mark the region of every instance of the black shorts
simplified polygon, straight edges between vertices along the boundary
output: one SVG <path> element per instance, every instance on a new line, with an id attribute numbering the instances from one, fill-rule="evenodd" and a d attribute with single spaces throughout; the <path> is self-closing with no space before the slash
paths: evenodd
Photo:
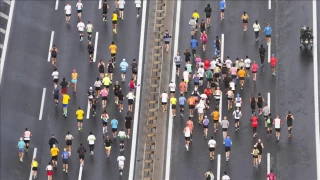
<path id="1" fill-rule="evenodd" d="M 66 14 L 67 17 L 70 17 L 72 15 L 70 14 Z"/>
<path id="2" fill-rule="evenodd" d="M 276 132 L 280 132 L 281 130 L 281 128 L 275 128 Z"/>
<path id="3" fill-rule="evenodd" d="M 57 100 L 59 100 L 59 95 L 54 95 L 54 99 Z"/>
<path id="4" fill-rule="evenodd" d="M 262 109 L 262 104 L 258 103 L 257 105 L 259 109 Z"/>
<path id="5" fill-rule="evenodd" d="M 207 78 L 207 82 L 208 81 L 210 82 L 214 80 L 211 78 Z"/>
<path id="6" fill-rule="evenodd" d="M 208 128 L 208 125 L 203 125 L 203 128 Z"/>
<path id="7" fill-rule="evenodd" d="M 180 105 L 180 109 L 185 107 L 184 106 L 184 105 Z"/>
<path id="8" fill-rule="evenodd" d="M 102 89 L 100 87 L 96 87 L 95 89 L 96 91 L 100 91 Z"/>
<path id="9" fill-rule="evenodd" d="M 128 99 L 128 104 L 131 105 L 133 104 L 133 99 Z"/>
<path id="10" fill-rule="evenodd" d="M 239 77 L 239 80 L 245 80 L 245 78 L 243 77 Z"/>
<path id="11" fill-rule="evenodd" d="M 63 159 L 63 164 L 68 164 L 68 159 Z"/>
<path id="12" fill-rule="evenodd" d="M 194 82 L 194 85 L 199 85 L 199 82 Z"/>
<path id="13" fill-rule="evenodd" d="M 248 23 L 248 20 L 243 20 L 243 23 Z"/>
<path id="14" fill-rule="evenodd" d="M 232 96 L 231 98 L 229 97 L 228 97 L 228 100 L 232 100 Z"/>
<path id="15" fill-rule="evenodd" d="M 180 64 L 177 65 L 176 63 L 176 67 L 177 69 L 180 68 Z"/>
<path id="16" fill-rule="evenodd" d="M 174 91 L 170 91 L 170 93 L 174 94 L 176 92 Z"/>
<path id="17" fill-rule="evenodd" d="M 126 129 L 131 129 L 131 122 L 130 124 L 126 123 L 125 125 Z"/>
<path id="18" fill-rule="evenodd" d="M 231 147 L 229 146 L 225 146 L 225 152 L 229 152 L 231 149 Z"/>
<path id="19" fill-rule="evenodd" d="M 189 105 L 189 109 L 194 109 L 195 107 L 195 105 Z"/>
<path id="20" fill-rule="evenodd" d="M 103 15 L 106 15 L 108 12 L 108 10 L 104 9 L 103 10 Z"/>
<path id="21" fill-rule="evenodd" d="M 108 89 L 109 87 L 109 85 L 104 85 L 104 87 Z"/>
<path id="22" fill-rule="evenodd" d="M 118 10 L 123 11 L 124 11 L 124 8 L 122 8 Z"/>
<path id="23" fill-rule="evenodd" d="M 116 53 L 111 53 L 111 57 L 115 57 L 116 55 Z"/>
<path id="24" fill-rule="evenodd" d="M 287 127 L 292 127 L 292 123 L 287 123 Z"/>
<path id="25" fill-rule="evenodd" d="M 112 132 L 114 133 L 117 132 L 117 128 L 112 128 Z"/>
<path id="26" fill-rule="evenodd" d="M 262 149 L 258 149 L 259 151 L 258 155 L 262 155 Z"/>
<path id="27" fill-rule="evenodd" d="M 166 102 L 162 102 L 162 105 L 166 105 L 168 103 Z"/>
<path id="28" fill-rule="evenodd" d="M 119 104 L 123 104 L 123 100 L 119 100 Z"/>
<path id="29" fill-rule="evenodd" d="M 113 22 L 112 20 L 112 24 L 115 24 L 113 25 L 117 24 L 117 22 L 115 19 Z"/>
<path id="30" fill-rule="evenodd" d="M 83 120 L 81 120 L 77 119 L 78 124 L 79 123 L 83 123 Z"/>
<path id="31" fill-rule="evenodd" d="M 209 152 L 214 152 L 215 150 L 215 148 L 213 148 L 209 147 Z"/>
<path id="32" fill-rule="evenodd" d="M 55 161 L 57 161 L 58 157 L 59 156 L 52 156 L 52 160 Z"/>
<path id="33" fill-rule="evenodd" d="M 218 73 L 216 73 L 214 74 L 217 79 L 220 75 L 219 73 Z"/>
<path id="34" fill-rule="evenodd" d="M 132 70 L 132 74 L 136 75 L 137 73 L 137 71 L 136 70 Z"/>
<path id="35" fill-rule="evenodd" d="M 103 100 L 107 100 L 107 96 L 103 96 L 102 99 Z"/>
<path id="36" fill-rule="evenodd" d="M 124 139 L 120 139 L 119 144 L 124 144 Z"/>
<path id="37" fill-rule="evenodd" d="M 81 10 L 77 10 L 77 13 L 81 13 L 83 11 Z"/>
<path id="38" fill-rule="evenodd" d="M 72 140 L 66 140 L 66 145 L 69 146 L 70 145 L 71 147 L 72 143 Z"/>
<path id="39" fill-rule="evenodd" d="M 225 9 L 220 9 L 221 12 L 225 12 Z"/>
<path id="40" fill-rule="evenodd" d="M 54 84 L 55 83 L 58 83 L 59 79 L 53 79 Z"/>
<path id="41" fill-rule="evenodd" d="M 169 44 L 169 41 L 164 41 L 165 44 Z"/>
<path id="42" fill-rule="evenodd" d="M 84 159 L 84 157 L 86 156 L 82 155 L 79 154 L 79 159 L 85 160 Z"/>
<path id="43" fill-rule="evenodd" d="M 190 141 L 190 137 L 185 137 L 186 142 L 187 141 Z"/>
<path id="44" fill-rule="evenodd" d="M 24 140 L 25 144 L 29 144 L 30 140 Z"/>
<path id="45" fill-rule="evenodd" d="M 103 126 L 107 126 L 108 122 L 102 122 Z"/>
<path id="46" fill-rule="evenodd" d="M 222 128 L 222 131 L 227 131 L 229 129 L 226 128 Z"/>
<path id="47" fill-rule="evenodd" d="M 172 105 L 172 109 L 176 109 L 176 105 Z"/>
<path id="48" fill-rule="evenodd" d="M 37 171 L 37 167 L 32 167 L 32 171 Z"/>
<path id="49" fill-rule="evenodd" d="M 258 158 L 258 155 L 253 155 L 253 158 Z"/>
<path id="50" fill-rule="evenodd" d="M 250 68 L 251 67 L 246 67 L 246 71 L 247 69 L 249 72 Z"/>
<path id="51" fill-rule="evenodd" d="M 206 18 L 210 18 L 211 16 L 211 14 L 206 14 Z"/>
<path id="52" fill-rule="evenodd" d="M 267 35 L 264 37 L 271 37 L 271 35 Z"/>
<path id="53" fill-rule="evenodd" d="M 239 119 L 235 119 L 235 123 L 238 123 L 239 121 Z"/>

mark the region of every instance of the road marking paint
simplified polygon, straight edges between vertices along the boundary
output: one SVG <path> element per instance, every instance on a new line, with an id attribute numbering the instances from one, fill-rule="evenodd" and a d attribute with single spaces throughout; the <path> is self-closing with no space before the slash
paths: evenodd
<path id="1" fill-rule="evenodd" d="M 46 88 L 43 88 L 42 98 L 41 103 L 39 116 L 39 120 L 42 120 L 43 112 L 44 105 L 46 92 Z"/>
<path id="2" fill-rule="evenodd" d="M 218 154 L 217 167 L 217 180 L 220 180 L 220 175 L 221 177 L 220 173 L 221 169 L 221 156 L 222 155 Z"/>
<path id="3" fill-rule="evenodd" d="M 222 102 L 223 98 L 221 93 L 220 97 L 219 106 L 219 123 L 221 123 L 222 119 Z"/>
<path id="4" fill-rule="evenodd" d="M 271 173 L 270 172 L 271 167 L 270 162 L 270 153 L 267 153 L 267 174 Z"/>
<path id="5" fill-rule="evenodd" d="M 221 34 L 221 54 L 220 52 L 221 57 L 221 61 L 224 62 L 224 34 Z"/>
<path id="6" fill-rule="evenodd" d="M 51 32 L 50 42 L 49 46 L 48 57 L 47 61 L 50 62 L 51 58 L 51 52 L 50 51 L 52 47 L 53 43 L 54 35 L 54 31 Z"/>
<path id="7" fill-rule="evenodd" d="M 88 99 L 87 109 L 86 118 L 87 119 L 89 119 L 90 115 L 90 103 Z"/>
<path id="8" fill-rule="evenodd" d="M 135 166 L 136 160 L 135 161 L 136 155 L 137 137 L 139 117 L 139 111 L 141 92 L 141 86 L 140 86 L 136 88 L 136 97 L 135 104 L 134 117 L 135 121 L 133 123 L 132 139 L 132 143 L 130 161 L 129 175 L 128 178 L 129 180 L 134 179 Z M 143 61 L 144 55 L 144 46 L 145 40 L 144 42 L 145 37 L 146 21 L 147 4 L 147 0 L 143 0 L 142 3 L 142 18 L 140 32 L 139 56 L 138 68 L 138 72 L 142 72 Z M 143 73 L 138 73 L 137 82 L 137 84 L 141 84 L 142 79 L 141 74 Z"/>
<path id="9" fill-rule="evenodd" d="M 38 148 L 34 148 L 33 156 L 32 160 L 32 162 L 35 157 L 36 159 L 37 149 Z M 33 176 L 32 165 L 31 167 L 29 179 L 30 180 L 34 179 L 33 178 L 32 174 Z"/>
<path id="10" fill-rule="evenodd" d="M 267 102 L 270 110 L 271 110 L 270 97 L 270 92 L 268 92 L 267 95 Z"/>
<path id="11" fill-rule="evenodd" d="M 1 12 L 0 13 L 0 17 L 2 17 L 7 20 L 7 19 L 10 17 L 5 14 Z"/>
<path id="12" fill-rule="evenodd" d="M 9 5 L 10 5 L 10 0 L 2 0 Z"/>
<path id="13" fill-rule="evenodd" d="M 94 55 L 93 62 L 96 62 L 97 48 L 98 42 L 99 32 L 96 32 L 95 43 L 94 52 L 95 50 Z"/>
<path id="14" fill-rule="evenodd" d="M 173 121 L 173 118 L 171 113 L 170 113 L 169 113 L 168 135 L 167 144 L 166 157 L 165 174 L 165 178 L 163 179 L 169 180 L 170 178 L 171 159 L 172 140 Z M 175 56 L 178 52 L 179 35 L 180 29 L 180 25 L 181 7 L 181 0 L 177 0 L 176 15 L 175 24 L 175 28 L 174 47 L 173 56 Z M 171 80 L 175 83 L 175 79 L 176 67 L 174 62 L 173 61 L 172 70 Z M 171 112 L 171 108 L 170 106 L 170 111 Z"/>
<path id="15" fill-rule="evenodd" d="M 59 0 L 56 0 L 55 6 L 55 10 L 58 10 Z"/>
<path id="16" fill-rule="evenodd" d="M 271 7 L 271 0 L 268 0 L 268 8 L 270 11 Z"/>
<path id="17" fill-rule="evenodd" d="M 5 34 L 4 45 L 4 47 L 2 53 L 0 67 L 0 85 L 2 81 L 2 77 L 4 65 L 6 57 L 7 48 L 10 32 L 12 20 L 14 8 L 15 6 L 15 0 L 11 0 L 10 10 L 9 13 L 9 18 L 8 20 L 6 29 L 8 33 Z M 9 5 L 10 3 L 10 2 L 8 3 Z"/>
<path id="18" fill-rule="evenodd" d="M 268 63 L 270 63 L 271 53 L 271 39 L 269 45 L 267 45 L 268 47 Z"/>
<path id="19" fill-rule="evenodd" d="M 2 28 L 0 28 L 0 32 L 4 34 L 7 33 L 5 32 L 7 31 Z"/>
<path id="20" fill-rule="evenodd" d="M 81 180 L 82 179 L 82 175 L 83 167 L 81 164 L 79 170 L 78 180 Z"/>
<path id="21" fill-rule="evenodd" d="M 313 34 L 314 38 L 313 47 L 313 59 L 314 83 L 314 111 L 315 119 L 314 117 L 315 125 L 315 135 L 316 153 L 317 173 L 317 179 L 319 179 L 320 177 L 320 161 L 319 150 L 320 152 L 319 145 L 319 120 L 319 104 L 318 85 L 318 57 L 317 50 L 318 52 L 317 43 L 317 0 L 313 0 L 312 3 L 313 1 Z"/>
<path id="22" fill-rule="evenodd" d="M 99 0 L 98 9 L 101 9 L 102 1 L 103 0 Z"/>

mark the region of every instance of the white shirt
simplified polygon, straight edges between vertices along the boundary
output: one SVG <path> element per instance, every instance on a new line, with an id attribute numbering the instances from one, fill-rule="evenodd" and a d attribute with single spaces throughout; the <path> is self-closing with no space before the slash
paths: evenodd
<path id="1" fill-rule="evenodd" d="M 253 30 L 256 31 L 260 31 L 260 26 L 258 22 L 258 24 L 254 23 L 253 26 Z"/>
<path id="2" fill-rule="evenodd" d="M 66 135 L 65 139 L 68 140 L 72 140 L 73 136 L 71 134 L 67 134 L 69 135 Z"/>
<path id="3" fill-rule="evenodd" d="M 248 68 L 249 67 L 250 69 L 251 65 L 251 60 L 250 59 L 246 59 L 244 60 L 245 66 L 246 67 Z"/>
<path id="4" fill-rule="evenodd" d="M 170 92 L 174 92 L 175 91 L 175 87 L 176 87 L 175 83 L 170 83 L 169 86 Z"/>
<path id="5" fill-rule="evenodd" d="M 30 140 L 31 132 L 29 131 L 25 131 L 24 134 L 24 140 Z"/>
<path id="6" fill-rule="evenodd" d="M 53 79 L 58 79 L 59 75 L 59 72 L 57 71 L 55 71 L 52 73 Z"/>
<path id="7" fill-rule="evenodd" d="M 229 59 L 228 59 L 225 61 L 226 65 L 227 68 L 231 68 L 232 64 L 232 61 Z"/>
<path id="8" fill-rule="evenodd" d="M 233 96 L 233 92 L 229 90 L 227 92 L 227 96 L 228 98 L 232 98 Z"/>
<path id="9" fill-rule="evenodd" d="M 205 99 L 206 100 L 208 98 L 206 94 L 202 94 L 200 95 L 201 99 Z"/>
<path id="10" fill-rule="evenodd" d="M 183 74 L 183 78 L 184 80 L 188 80 L 189 78 L 189 72 L 188 71 L 184 71 Z"/>
<path id="11" fill-rule="evenodd" d="M 48 171 L 52 171 L 53 169 L 52 165 L 47 165 L 46 170 Z"/>
<path id="12" fill-rule="evenodd" d="M 240 119 L 242 115 L 242 114 L 240 110 L 236 110 L 233 112 L 234 118 L 235 119 Z"/>
<path id="13" fill-rule="evenodd" d="M 162 93 L 161 96 L 162 102 L 165 102 L 163 103 L 167 102 L 168 98 L 168 94 L 166 93 Z"/>
<path id="14" fill-rule="evenodd" d="M 205 106 L 203 102 L 199 103 L 196 105 L 197 111 L 198 109 L 198 114 L 200 114 L 204 113 Z"/>
<path id="15" fill-rule="evenodd" d="M 182 60 L 181 56 L 175 56 L 174 59 L 173 59 L 176 64 L 179 64 L 182 62 Z M 179 63 L 179 62 L 180 62 L 180 63 Z"/>
<path id="16" fill-rule="evenodd" d="M 236 107 L 241 107 L 242 99 L 241 97 L 236 97 L 235 99 L 236 103 Z"/>
<path id="17" fill-rule="evenodd" d="M 79 2 L 76 4 L 77 10 L 82 10 L 83 6 L 84 5 L 80 2 Z"/>
<path id="18" fill-rule="evenodd" d="M 214 60 L 210 62 L 210 69 L 214 69 L 216 66 L 216 61 Z"/>
<path id="19" fill-rule="evenodd" d="M 102 83 L 100 80 L 99 81 L 95 81 L 94 86 L 97 87 L 101 87 Z"/>
<path id="20" fill-rule="evenodd" d="M 88 137 L 89 145 L 93 145 L 95 140 L 96 140 L 96 137 L 93 135 L 89 135 Z"/>
<path id="21" fill-rule="evenodd" d="M 124 0 L 120 0 L 118 3 L 119 7 L 119 9 L 124 9 L 125 0 L 124 2 Z"/>
<path id="22" fill-rule="evenodd" d="M 135 0 L 134 4 L 135 3 L 136 4 L 136 8 L 140 8 L 141 6 L 141 0 Z"/>
<path id="23" fill-rule="evenodd" d="M 124 165 L 125 157 L 123 156 L 118 156 L 117 160 L 119 165 Z"/>
<path id="24" fill-rule="evenodd" d="M 215 99 L 220 99 L 221 91 L 220 90 L 216 90 L 215 93 Z"/>
<path id="25" fill-rule="evenodd" d="M 224 177 L 223 175 L 221 180 L 230 180 L 230 177 L 228 175 L 224 175 Z"/>
<path id="26" fill-rule="evenodd" d="M 77 25 L 78 31 L 84 31 L 85 25 L 83 22 L 79 22 Z"/>
<path id="27" fill-rule="evenodd" d="M 188 128 L 187 126 L 184 133 L 185 137 L 190 137 L 191 133 L 189 126 Z"/>
<path id="28" fill-rule="evenodd" d="M 122 138 L 126 136 L 126 133 L 123 131 L 119 131 L 118 135 L 121 139 Z"/>
<path id="29" fill-rule="evenodd" d="M 71 14 L 71 6 L 70 5 L 66 5 L 65 8 L 66 15 L 67 13 L 68 15 Z"/>
<path id="30" fill-rule="evenodd" d="M 212 139 L 208 141 L 208 144 L 209 148 L 215 148 L 216 145 L 216 141 L 213 139 Z"/>
<path id="31" fill-rule="evenodd" d="M 205 72 L 203 68 L 199 68 L 198 71 L 199 77 L 204 77 L 204 72 Z"/>
<path id="32" fill-rule="evenodd" d="M 275 118 L 273 123 L 276 129 L 277 127 L 277 129 L 280 128 L 281 128 L 282 120 L 278 118 Z"/>
<path id="33" fill-rule="evenodd" d="M 130 99 L 134 99 L 134 94 L 131 92 L 130 91 L 127 95 L 127 98 Z"/>
<path id="34" fill-rule="evenodd" d="M 235 91 L 235 85 L 234 81 L 232 81 L 229 83 L 229 87 L 230 86 L 232 91 Z"/>

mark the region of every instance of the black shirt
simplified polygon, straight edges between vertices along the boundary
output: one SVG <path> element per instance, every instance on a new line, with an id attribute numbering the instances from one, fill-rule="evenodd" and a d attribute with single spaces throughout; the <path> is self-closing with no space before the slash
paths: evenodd
<path id="1" fill-rule="evenodd" d="M 136 62 L 135 62 L 131 64 L 132 70 L 132 71 L 137 72 L 137 68 L 138 66 Z"/>
<path id="2" fill-rule="evenodd" d="M 120 89 L 120 85 L 114 85 L 114 92 L 117 93 L 118 93 Z"/>
<path id="3" fill-rule="evenodd" d="M 68 82 L 64 81 L 63 80 L 60 84 L 60 85 L 62 88 L 66 88 L 68 86 Z"/>
<path id="4" fill-rule="evenodd" d="M 112 63 L 111 61 L 108 65 L 108 69 L 111 70 L 115 69 L 114 68 L 113 64 Z"/>
<path id="5" fill-rule="evenodd" d="M 184 53 L 185 57 L 185 61 L 187 61 L 185 62 L 190 61 L 191 54 L 189 53 L 191 52 L 186 52 Z"/>
<path id="6" fill-rule="evenodd" d="M 82 146 L 80 146 L 77 151 L 79 154 L 80 155 L 84 155 L 86 153 L 86 149 Z"/>
<path id="7" fill-rule="evenodd" d="M 119 100 L 122 101 L 123 101 L 124 97 L 125 96 L 121 93 L 119 93 L 118 96 Z"/>
<path id="8" fill-rule="evenodd" d="M 224 79 L 225 86 L 228 87 L 229 87 L 229 83 L 230 83 L 232 79 L 228 76 L 227 75 Z"/>
<path id="9" fill-rule="evenodd" d="M 260 56 L 265 56 L 266 51 L 265 48 L 261 47 L 260 46 L 259 51 Z"/>
<path id="10" fill-rule="evenodd" d="M 211 15 L 212 11 L 211 7 L 206 7 L 204 11 L 205 13 L 206 11 L 206 15 Z"/>
<path id="11" fill-rule="evenodd" d="M 104 143 L 105 145 L 105 147 L 110 147 L 112 143 L 112 140 L 110 139 L 106 139 Z"/>
<path id="12" fill-rule="evenodd" d="M 48 143 L 51 147 L 53 144 L 58 144 L 58 141 L 54 138 L 50 138 Z"/>
<path id="13" fill-rule="evenodd" d="M 127 125 L 131 125 L 132 117 L 130 116 L 126 116 L 125 119 L 125 124 Z"/>

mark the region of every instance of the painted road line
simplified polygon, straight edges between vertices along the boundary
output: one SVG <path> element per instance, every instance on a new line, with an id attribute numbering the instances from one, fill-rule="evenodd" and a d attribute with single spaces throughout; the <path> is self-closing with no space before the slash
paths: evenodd
<path id="1" fill-rule="evenodd" d="M 222 155 L 218 154 L 217 163 L 217 175 L 216 179 L 219 180 L 220 180 L 221 172 L 220 173 L 221 169 L 221 156 Z"/>
<path id="2" fill-rule="evenodd" d="M 15 0 L 11 0 L 11 3 L 9 2 L 8 4 L 12 4 L 10 5 L 9 18 L 7 24 L 6 31 L 7 29 L 7 33 L 5 35 L 4 43 L 4 47 L 2 53 L 0 67 L 0 83 L 1 85 L 2 79 L 3 70 L 4 66 L 6 57 L 7 48 L 10 32 L 12 20 L 14 8 L 15 6 Z"/>
<path id="3" fill-rule="evenodd" d="M 268 63 L 270 63 L 271 53 L 271 39 L 269 45 L 267 45 L 268 47 Z"/>
<path id="4" fill-rule="evenodd" d="M 171 159 L 172 138 L 173 122 L 173 120 L 172 115 L 173 114 L 169 113 L 168 136 L 167 143 L 166 157 L 165 172 L 165 178 L 163 179 L 169 180 L 170 178 Z M 180 29 L 180 25 L 181 7 L 181 0 L 177 0 L 176 13 L 175 26 L 174 49 L 173 56 L 175 56 L 178 52 L 179 35 Z M 172 80 L 175 84 L 175 77 L 176 67 L 173 61 L 172 69 L 172 73 L 171 78 L 172 76 Z M 171 108 L 170 111 L 171 112 Z"/>
<path id="5" fill-rule="evenodd" d="M 59 0 L 56 0 L 55 6 L 55 10 L 58 10 Z"/>
<path id="6" fill-rule="evenodd" d="M 271 110 L 270 97 L 270 93 L 268 91 L 267 96 L 267 102 L 270 110 Z"/>
<path id="7" fill-rule="evenodd" d="M 81 164 L 79 170 L 78 180 L 81 180 L 82 178 L 83 166 Z"/>
<path id="8" fill-rule="evenodd" d="M 33 162 L 33 159 L 37 158 L 36 157 L 37 152 L 37 148 L 34 148 L 33 156 L 32 160 Z M 29 179 L 30 180 L 34 179 L 33 178 L 33 174 L 32 165 L 31 167 Z"/>
<path id="9" fill-rule="evenodd" d="M 221 123 L 222 119 L 222 103 L 223 97 L 221 93 L 220 97 L 219 106 L 219 123 Z"/>
<path id="10" fill-rule="evenodd" d="M 314 117 L 315 125 L 315 134 L 316 154 L 317 172 L 317 179 L 319 179 L 320 177 L 320 160 L 319 151 L 320 153 L 319 144 L 319 127 L 319 104 L 318 85 L 318 57 L 317 50 L 318 52 L 317 43 L 317 18 L 317 0 L 313 0 L 312 3 L 313 1 L 312 7 L 313 5 L 313 34 L 314 38 L 313 47 L 313 60 L 314 84 L 314 111 L 315 119 Z"/>
<path id="11" fill-rule="evenodd" d="M 99 0 L 98 9 L 101 9 L 102 7 L 102 0 Z"/>
<path id="12" fill-rule="evenodd" d="M 46 88 L 43 88 L 42 98 L 41 103 L 39 116 L 39 120 L 42 120 L 43 112 L 44 105 L 46 92 Z"/>
<path id="13" fill-rule="evenodd" d="M 267 153 L 267 174 L 269 174 L 271 169 L 270 158 L 270 153 Z"/>
<path id="14" fill-rule="evenodd" d="M 221 61 L 224 62 L 224 34 L 221 34 L 221 54 L 220 52 L 221 57 Z"/>
<path id="15" fill-rule="evenodd" d="M 50 51 L 52 47 L 53 43 L 54 35 L 54 31 L 51 32 L 50 42 L 49 46 L 48 57 L 47 61 L 50 62 L 51 58 L 51 52 Z"/>
<path id="16" fill-rule="evenodd" d="M 270 11 L 271 7 L 271 0 L 268 0 L 268 8 Z"/>
<path id="17" fill-rule="evenodd" d="M 96 62 L 97 48 L 98 42 L 99 32 L 96 32 L 95 42 L 94 51 L 95 51 L 94 54 L 93 62 Z"/>
<path id="18" fill-rule="evenodd" d="M 88 99 L 87 109 L 86 118 L 87 119 L 89 119 L 90 115 L 90 103 Z"/>
<path id="19" fill-rule="evenodd" d="M 141 86 L 140 86 L 136 88 L 136 97 L 135 104 L 134 117 L 135 121 L 133 123 L 132 139 L 132 143 L 130 161 L 129 175 L 128 178 L 130 180 L 134 179 L 135 166 L 136 160 L 136 155 L 137 137 L 139 117 L 139 111 L 141 92 Z M 142 72 L 144 54 L 144 50 L 146 21 L 147 4 L 147 0 L 143 0 L 142 5 L 142 17 L 140 33 L 139 55 L 138 68 L 138 72 Z M 138 73 L 137 82 L 137 84 L 141 84 L 142 79 L 141 74 L 142 76 L 142 73 Z"/>
<path id="20" fill-rule="evenodd" d="M 10 17 L 5 14 L 1 12 L 0 13 L 0 17 L 1 17 L 7 20 L 7 19 Z"/>

